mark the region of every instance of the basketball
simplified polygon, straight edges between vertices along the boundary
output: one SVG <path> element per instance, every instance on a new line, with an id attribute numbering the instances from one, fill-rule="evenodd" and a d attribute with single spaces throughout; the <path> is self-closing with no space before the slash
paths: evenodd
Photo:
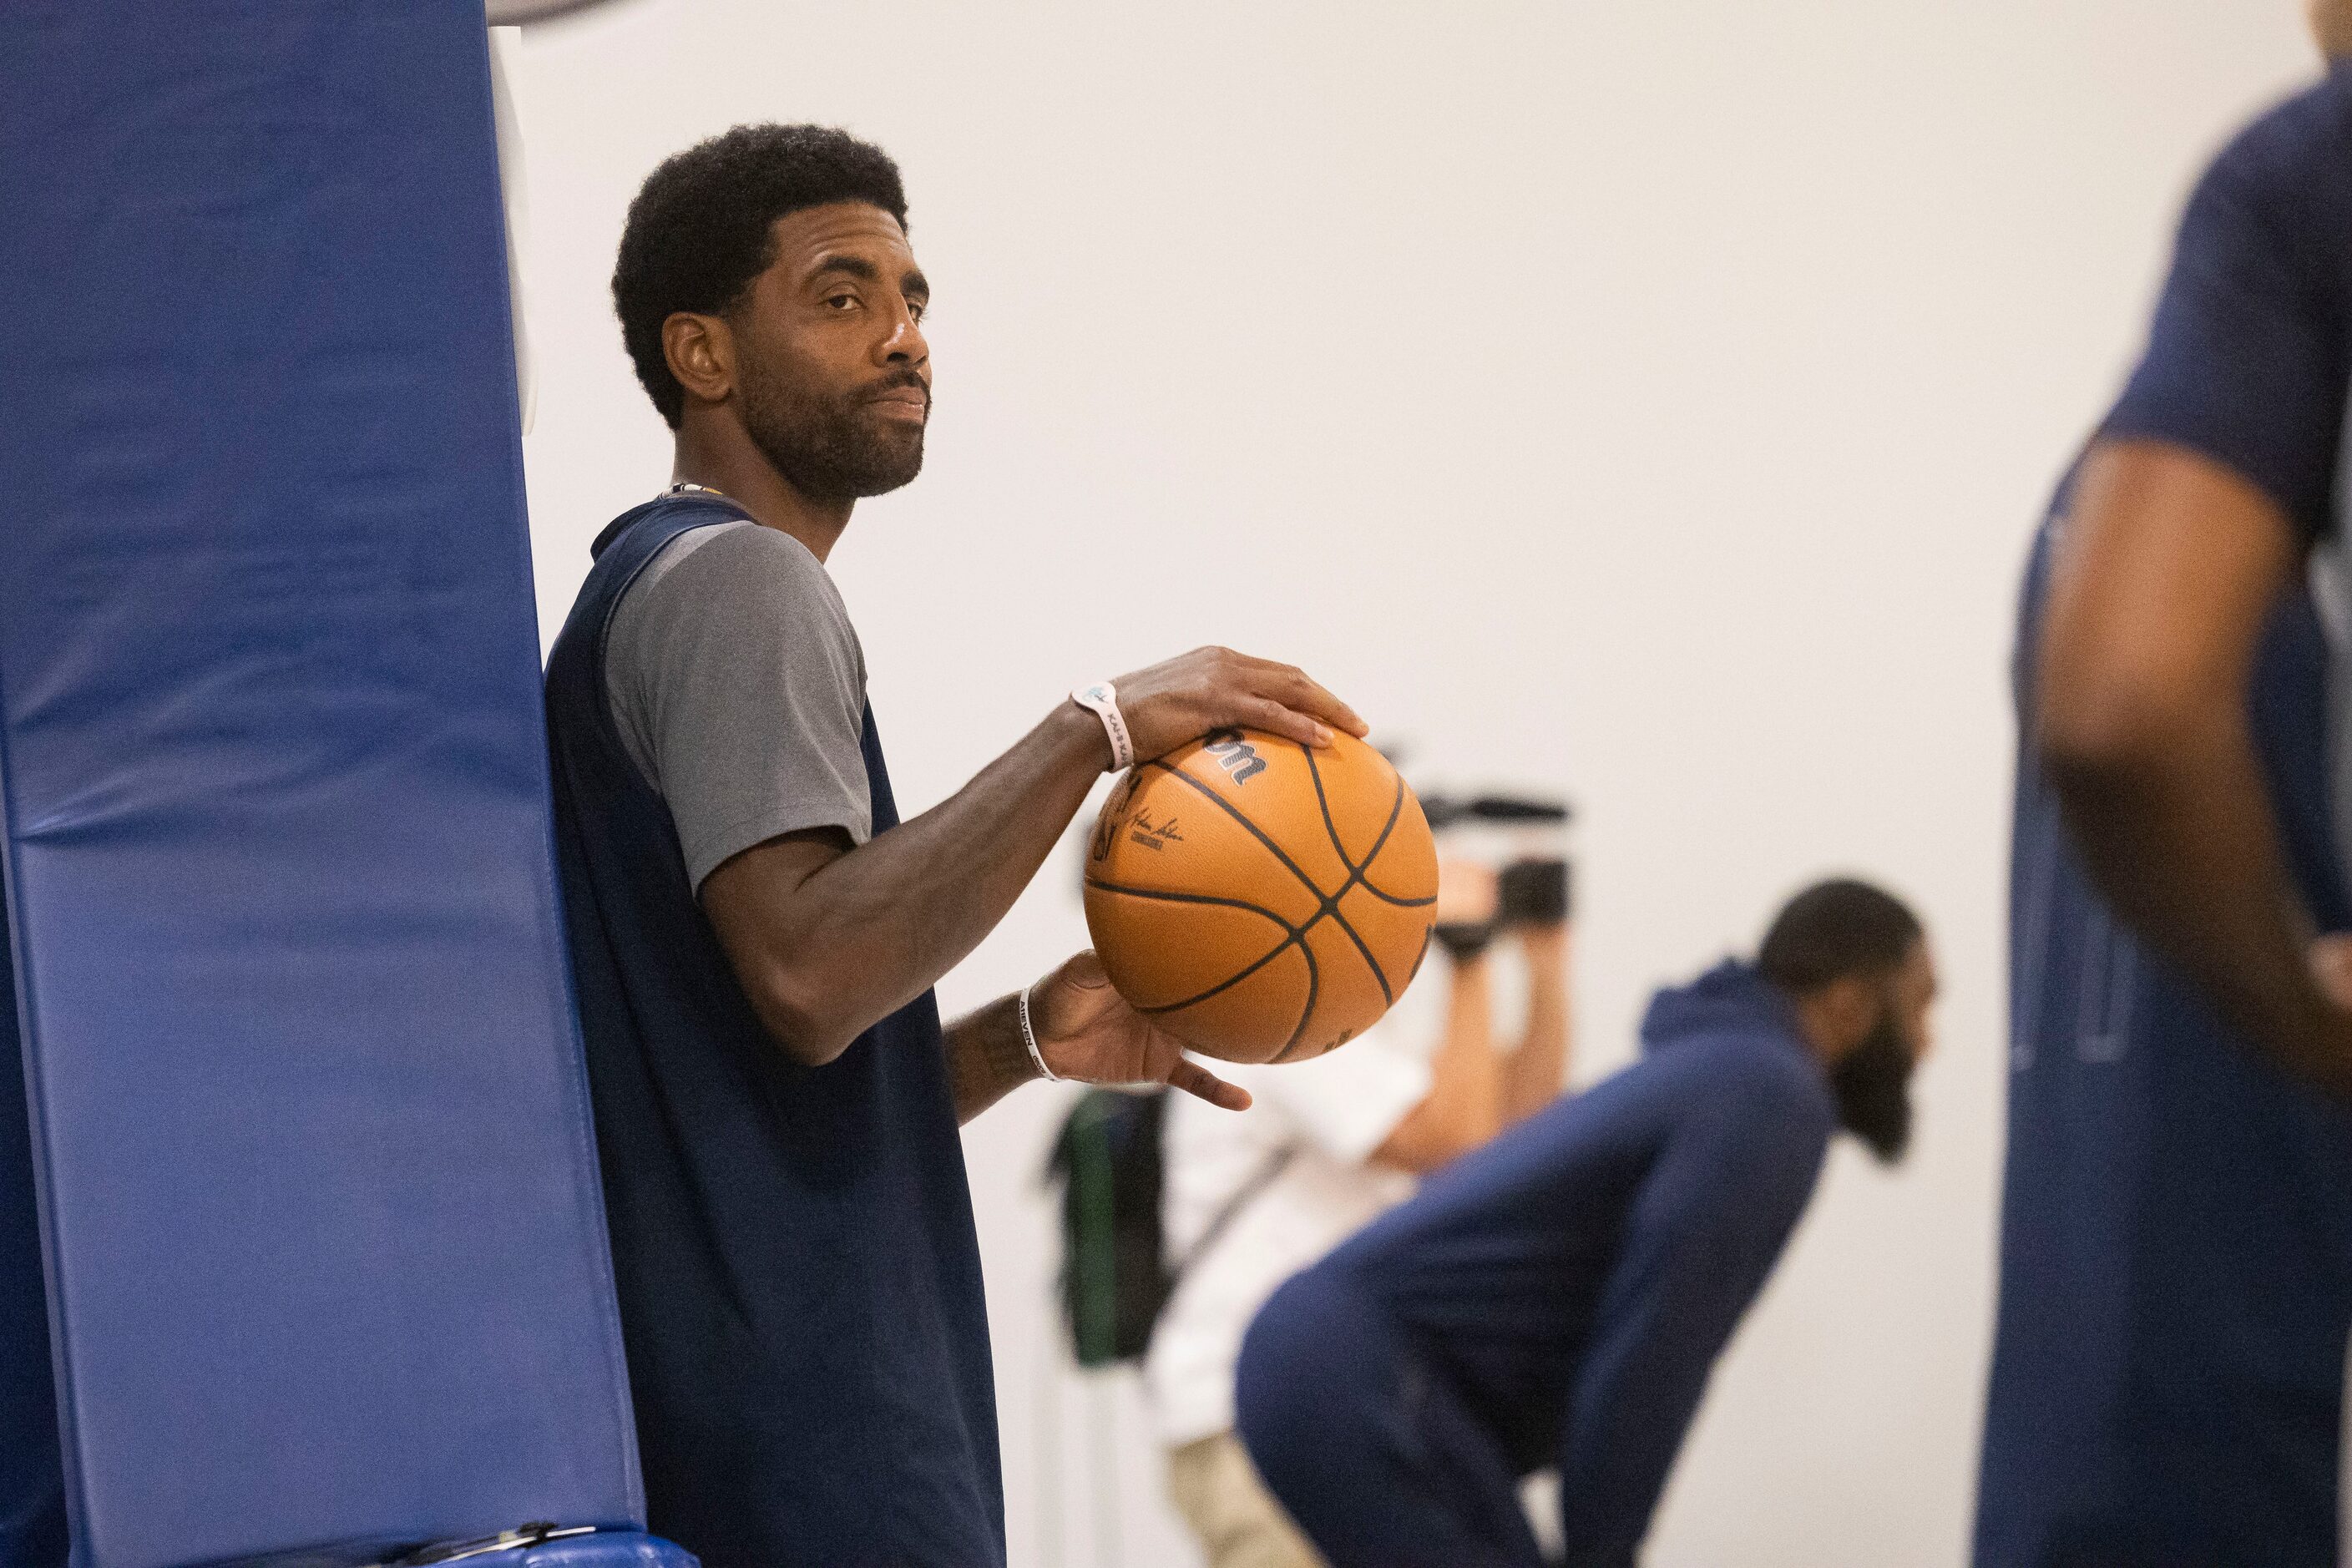
<path id="1" fill-rule="evenodd" d="M 1193 1050 L 1243 1063 L 1305 1060 L 1339 1046 L 1380 1019 L 1414 975 L 1433 922 L 1438 870 L 1433 841 L 1418 800 L 1380 752 L 1342 732 L 1322 750 L 1260 731 L 1224 730 L 1132 769 L 1104 805 L 1089 843 L 1084 899 L 1093 943 L 1113 984 L 1129 1003 Z"/>

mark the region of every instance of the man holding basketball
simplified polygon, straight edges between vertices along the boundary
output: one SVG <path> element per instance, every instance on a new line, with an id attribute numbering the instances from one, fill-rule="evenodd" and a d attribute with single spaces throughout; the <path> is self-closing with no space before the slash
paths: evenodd
<path id="1" fill-rule="evenodd" d="M 957 1125 L 1042 1073 L 1097 1081 L 1161 1080 L 1228 1108 L 1248 1103 L 1119 1000 L 1089 954 L 943 1031 L 929 988 L 1003 916 L 1105 769 L 1240 724 L 1320 746 L 1362 722 L 1297 669 L 1211 648 L 1080 690 L 949 800 L 899 826 L 865 690 L 863 654 L 823 565 L 861 497 L 898 489 L 918 474 L 931 398 L 924 279 L 908 248 L 898 172 L 883 153 L 832 130 L 741 126 L 665 163 L 632 204 L 613 287 L 635 371 L 677 437 L 672 487 L 612 523 L 549 664 L 548 689 L 562 868 L 651 1524 L 716 1568 L 982 1568 L 1005 1560 L 992 1376 L 977 1249 Z"/>

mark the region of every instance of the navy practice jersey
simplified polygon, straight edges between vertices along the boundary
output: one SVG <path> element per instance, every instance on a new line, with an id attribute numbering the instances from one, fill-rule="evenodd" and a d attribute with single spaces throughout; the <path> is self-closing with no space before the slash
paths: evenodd
<path id="1" fill-rule="evenodd" d="M 980 1260 L 940 1021 L 929 992 L 868 1030 L 834 1062 L 812 1068 L 791 1060 L 761 1025 L 698 904 L 674 817 L 631 757 L 614 722 L 604 668 L 605 634 L 629 582 L 675 537 L 743 515 L 722 498 L 677 495 L 625 513 L 595 542 L 597 561 L 549 661 L 548 692 L 560 861 L 651 1527 L 697 1554 L 706 1568 L 1003 1568 L 1004 1548 L 992 1376 Z M 891 831 L 898 816 L 870 712 L 860 742 L 874 834 Z"/>

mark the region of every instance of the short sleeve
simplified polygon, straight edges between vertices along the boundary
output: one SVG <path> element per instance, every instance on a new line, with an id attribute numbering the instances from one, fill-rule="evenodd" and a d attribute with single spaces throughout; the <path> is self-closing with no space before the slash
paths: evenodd
<path id="1" fill-rule="evenodd" d="M 1305 1062 L 1250 1067 L 1214 1062 L 1213 1069 L 1245 1088 L 1255 1098 L 1278 1110 L 1308 1142 L 1331 1160 L 1348 1165 L 1363 1163 L 1432 1090 L 1432 1070 L 1427 1061 L 1404 1047 L 1385 1020 L 1347 1045 Z"/>
<path id="2" fill-rule="evenodd" d="M 2218 156 L 2199 184 L 2183 217 L 2171 269 L 2157 309 L 2145 354 L 2101 433 L 2110 439 L 2154 439 L 2187 447 L 2236 471 L 2273 498 L 2308 540 L 2329 531 L 2347 392 L 2346 296 L 2352 279 L 2352 141 L 2346 125 L 2347 79 L 2340 76 L 2258 120 Z"/>
<path id="3" fill-rule="evenodd" d="M 651 562 L 617 606 L 606 641 L 604 675 L 615 722 L 626 748 L 671 812 L 694 887 L 727 858 L 780 834 L 834 826 L 859 844 L 871 836 L 871 803 L 862 746 L 865 691 L 863 657 L 837 591 L 815 557 L 789 534 L 740 521 L 683 534 Z"/>

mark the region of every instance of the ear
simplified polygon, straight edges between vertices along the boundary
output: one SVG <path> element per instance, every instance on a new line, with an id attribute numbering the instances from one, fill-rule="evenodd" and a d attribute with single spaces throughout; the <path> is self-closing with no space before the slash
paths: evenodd
<path id="1" fill-rule="evenodd" d="M 735 345 L 730 326 L 719 317 L 681 311 L 671 314 L 663 323 L 662 337 L 666 363 L 690 398 L 710 403 L 724 403 L 733 393 Z"/>
<path id="2" fill-rule="evenodd" d="M 1862 975 L 1846 975 L 1825 984 L 1818 994 L 1816 1016 L 1828 1035 L 1837 1043 L 1836 1049 L 1840 1056 L 1862 1043 L 1877 1021 L 1881 1004 L 1878 986 Z"/>

